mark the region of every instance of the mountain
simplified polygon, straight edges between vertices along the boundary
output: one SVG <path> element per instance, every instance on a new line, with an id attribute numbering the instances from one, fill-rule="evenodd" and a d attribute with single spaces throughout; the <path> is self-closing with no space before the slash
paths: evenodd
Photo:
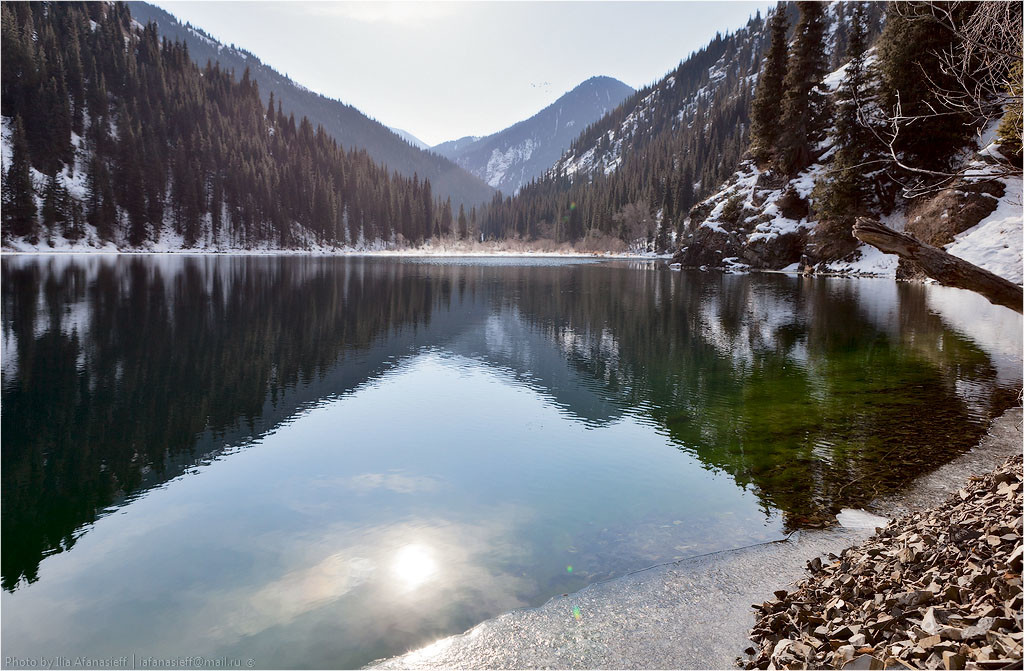
<path id="1" fill-rule="evenodd" d="M 447 157 L 457 154 L 461 150 L 480 139 L 483 136 L 467 136 L 454 140 L 446 141 L 431 148 L 434 152 Z"/>
<path id="2" fill-rule="evenodd" d="M 585 129 L 540 180 L 523 188 L 515 199 L 494 200 L 482 212 L 481 229 L 485 237 L 552 237 L 559 241 L 599 241 L 607 247 L 624 244 L 639 251 L 653 247 L 664 251 L 688 219 L 690 208 L 717 191 L 719 186 L 734 173 L 748 145 L 750 121 L 749 109 L 770 37 L 766 20 L 758 13 L 736 32 L 719 33 L 660 80 L 635 92 L 609 113 Z M 845 50 L 847 17 L 855 3 L 832 2 L 826 10 L 827 61 L 830 65 L 841 62 Z M 871 36 L 879 34 L 884 5 L 866 2 Z M 792 27 L 800 15 L 795 3 L 780 3 Z"/>
<path id="3" fill-rule="evenodd" d="M 422 150 L 430 149 L 430 145 L 429 145 L 407 131 L 389 126 L 389 130 L 390 130 L 408 143 Z"/>
<path id="4" fill-rule="evenodd" d="M 552 169 L 553 175 L 572 177 L 613 172 L 622 163 L 625 154 L 640 152 L 666 134 L 679 138 L 694 128 L 694 120 L 725 98 L 752 96 L 764 50 L 769 36 L 767 24 L 759 14 L 734 33 L 719 34 L 704 48 L 692 54 L 673 71 L 654 84 L 638 91 L 623 102 L 621 106 L 595 123 L 577 138 Z M 837 69 L 842 63 L 848 35 L 847 25 L 853 2 L 831 2 L 826 13 L 827 28 L 826 47 L 831 70 Z M 869 3 L 869 40 L 880 34 L 884 7 L 881 3 Z M 791 29 L 800 15 L 795 2 L 781 3 Z M 719 133 L 728 133 L 729 129 L 719 129 Z M 744 113 L 743 124 L 748 123 Z M 707 189 L 716 185 L 707 183 Z"/>
<path id="5" fill-rule="evenodd" d="M 606 114 L 634 92 L 631 87 L 613 78 L 600 76 L 588 79 L 533 116 L 499 132 L 482 138 L 466 138 L 437 145 L 433 150 L 450 159 L 491 186 L 507 193 L 517 192 L 523 185 L 547 171 L 583 129 Z"/>
<path id="6" fill-rule="evenodd" d="M 262 100 L 248 69 L 240 78 L 210 62 L 202 69 L 190 59 L 186 45 L 161 40 L 153 23 L 141 26 L 124 3 L 69 3 L 2 3 L 3 68 L 0 72 L 0 110 L 2 114 L 3 210 L 3 247 L 26 250 L 91 247 L 163 250 L 186 248 L 212 250 L 267 248 L 371 247 L 416 244 L 451 231 L 452 205 L 434 197 L 429 181 L 405 177 L 374 161 L 364 150 L 342 146 L 321 127 Z M 397 143 L 411 147 L 386 130 Z"/>
<path id="7" fill-rule="evenodd" d="M 767 42 L 764 20 L 758 15 L 736 32 L 716 35 L 706 46 L 693 53 L 660 80 L 635 92 L 609 113 L 583 130 L 542 178 L 524 187 L 515 199 L 495 200 L 482 212 L 481 229 L 486 237 L 552 237 L 559 241 L 575 242 L 585 237 L 599 239 L 606 245 L 648 246 L 657 223 L 664 229 L 679 226 L 687 210 L 714 186 L 732 173 L 744 148 L 749 121 L 747 111 L 758 68 Z"/>
<path id="8" fill-rule="evenodd" d="M 297 118 L 307 117 L 315 126 L 319 124 L 346 149 L 353 148 L 365 149 L 371 158 L 406 176 L 429 180 L 436 194 L 451 198 L 455 207 L 464 203 L 467 207 L 490 199 L 493 189 L 441 156 L 426 151 L 418 144 L 365 115 L 354 107 L 310 91 L 262 62 L 253 54 L 233 46 L 226 46 L 190 24 L 183 25 L 167 12 L 146 2 L 133 2 L 130 6 L 133 16 L 142 24 L 154 22 L 160 35 L 172 41 L 181 41 L 187 45 L 189 56 L 202 68 L 209 61 L 220 64 L 221 70 L 234 70 L 238 78 L 247 68 L 253 81 L 258 82 L 260 97 L 266 105 L 270 92 L 282 104 L 285 114 L 294 113 Z"/>

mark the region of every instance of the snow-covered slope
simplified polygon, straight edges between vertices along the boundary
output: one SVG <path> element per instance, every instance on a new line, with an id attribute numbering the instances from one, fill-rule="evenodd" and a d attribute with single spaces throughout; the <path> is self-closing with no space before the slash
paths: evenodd
<path id="1" fill-rule="evenodd" d="M 817 148 L 818 160 L 791 179 L 759 169 L 752 160 L 743 160 L 737 170 L 718 191 L 693 208 L 686 224 L 685 238 L 679 241 L 680 249 L 676 259 L 688 265 L 734 268 L 745 267 L 797 270 L 807 250 L 808 236 L 815 227 L 813 188 L 827 171 L 835 150 L 831 131 Z M 898 258 L 862 246 L 839 261 L 825 261 L 819 269 L 823 271 L 884 275 L 895 275 Z M 845 64 L 825 77 L 819 89 L 826 94 L 834 95 L 843 81 L 846 70 Z M 869 53 L 868 63 L 875 57 Z"/>
<path id="2" fill-rule="evenodd" d="M 808 262 L 817 272 L 865 275 L 894 276 L 901 272 L 899 258 L 862 243 L 840 258 L 824 256 L 814 247 L 824 242 L 822 233 L 816 230 L 814 185 L 827 173 L 834 151 L 831 136 L 819 146 L 820 159 L 792 179 L 784 179 L 761 170 L 750 160 L 743 161 L 736 172 L 719 190 L 692 209 L 676 260 L 688 265 L 737 269 L 749 267 L 801 271 Z M 1020 175 L 993 179 L 987 161 L 1000 150 L 994 140 L 996 121 L 977 146 L 964 148 L 963 177 L 945 190 L 910 201 L 898 201 L 895 211 L 879 219 L 894 230 L 905 230 L 926 243 L 944 246 L 948 252 L 1019 284 L 1024 282 L 1024 189 Z M 826 77 L 821 88 L 834 95 L 846 72 L 844 65 Z M 930 228 L 920 226 L 921 219 L 929 219 Z M 875 58 L 869 51 L 868 64 Z"/>
<path id="3" fill-rule="evenodd" d="M 946 246 L 946 251 L 1018 284 L 1024 283 L 1024 212 L 1022 208 L 1024 185 L 1020 176 L 999 179 L 1005 188 L 1004 195 L 997 199 L 993 212 L 973 227 L 957 235 L 952 243 Z"/>
<path id="4" fill-rule="evenodd" d="M 760 62 L 769 40 L 767 22 L 758 16 L 734 33 L 718 36 L 703 50 L 693 53 L 674 70 L 657 82 L 636 92 L 613 113 L 602 119 L 578 138 L 552 168 L 552 175 L 573 177 L 612 173 L 621 165 L 625 152 L 637 152 L 666 132 L 675 132 L 684 127 L 691 127 L 700 110 L 706 109 L 717 96 L 754 95 Z M 838 68 L 838 56 L 845 52 L 846 38 L 845 24 L 854 2 L 832 1 L 827 11 L 828 33 L 827 44 L 830 57 Z M 876 35 L 881 29 L 884 6 L 880 2 L 868 6 L 869 37 Z M 795 2 L 781 4 L 788 16 L 790 26 L 795 25 L 799 14 Z"/>
<path id="5" fill-rule="evenodd" d="M 492 135 L 476 139 L 466 138 L 437 145 L 433 150 L 450 159 L 491 186 L 507 193 L 513 193 L 526 183 L 548 170 L 583 129 L 616 107 L 633 92 L 632 88 L 611 77 L 594 77 L 587 80 L 532 117 Z"/>
<path id="6" fill-rule="evenodd" d="M 753 64 L 739 62 L 733 57 L 734 47 L 712 42 L 707 53 L 714 59 L 711 63 L 697 62 L 692 58 L 658 82 L 639 91 L 624 102 L 614 113 L 603 118 L 573 143 L 551 168 L 550 175 L 574 178 L 613 172 L 621 163 L 625 151 L 639 151 L 645 143 L 666 130 L 689 124 L 698 105 L 708 105 L 728 75 L 736 76 L 739 71 L 744 77 Z M 759 58 L 764 35 L 760 25 L 751 30 L 740 30 L 733 39 L 739 42 L 751 42 Z M 756 81 L 756 75 L 750 77 L 747 87 L 752 91 Z"/>
<path id="7" fill-rule="evenodd" d="M 389 127 L 390 130 L 411 145 L 420 149 L 426 150 L 431 149 L 429 145 L 407 131 L 393 127 Z"/>

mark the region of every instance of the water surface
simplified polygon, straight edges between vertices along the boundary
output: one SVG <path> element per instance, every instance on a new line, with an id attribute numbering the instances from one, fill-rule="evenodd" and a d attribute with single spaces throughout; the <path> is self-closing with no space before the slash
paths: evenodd
<path id="1" fill-rule="evenodd" d="M 483 619 L 655 563 L 770 540 L 905 482 L 975 444 L 991 418 L 1013 402 L 1021 382 L 1021 317 L 964 291 L 884 281 L 674 272 L 654 263 L 495 259 L 402 260 L 300 257 L 59 257 L 3 258 L 2 624 L 4 656 L 224 656 L 261 667 L 356 667 L 466 629 Z"/>

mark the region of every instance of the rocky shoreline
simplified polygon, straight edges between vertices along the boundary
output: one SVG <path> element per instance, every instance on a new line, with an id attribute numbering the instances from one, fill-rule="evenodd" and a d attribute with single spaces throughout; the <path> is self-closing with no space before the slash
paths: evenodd
<path id="1" fill-rule="evenodd" d="M 794 591 L 781 590 L 756 608 L 758 617 L 750 636 L 756 645 L 746 651 L 754 657 L 743 664 L 748 669 L 833 668 L 866 669 L 899 668 L 946 669 L 1020 669 L 1022 664 L 1022 535 L 1021 531 L 1022 459 L 1019 453 L 988 474 L 974 477 L 938 506 L 897 518 L 860 545 L 807 562 L 810 576 L 798 583 Z"/>

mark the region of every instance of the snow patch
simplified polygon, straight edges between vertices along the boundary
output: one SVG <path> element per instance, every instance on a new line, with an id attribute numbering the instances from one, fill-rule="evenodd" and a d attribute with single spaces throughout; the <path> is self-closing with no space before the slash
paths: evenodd
<path id="1" fill-rule="evenodd" d="M 1022 177 L 1011 177 L 1000 180 L 1006 189 L 995 210 L 975 226 L 957 235 L 952 243 L 945 247 L 946 251 L 1018 284 L 1024 282 L 1024 215 L 1022 211 Z"/>

